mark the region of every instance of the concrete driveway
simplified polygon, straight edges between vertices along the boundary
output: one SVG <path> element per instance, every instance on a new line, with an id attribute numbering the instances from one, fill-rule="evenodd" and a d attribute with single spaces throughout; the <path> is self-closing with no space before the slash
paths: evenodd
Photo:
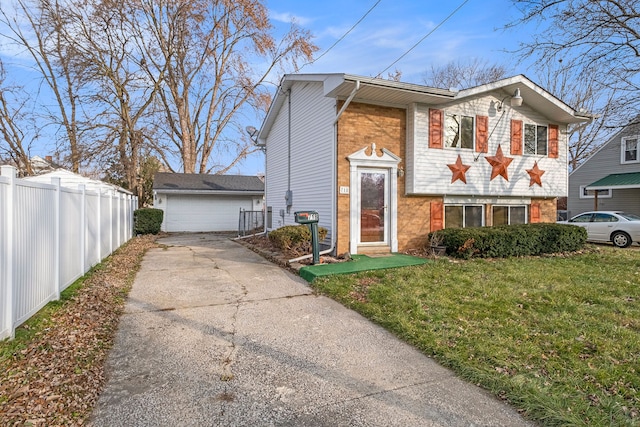
<path id="1" fill-rule="evenodd" d="M 158 241 L 167 248 L 153 249 L 146 254 L 128 299 L 113 348 L 106 363 L 108 381 L 89 422 L 93 426 L 518 426 L 529 425 L 513 409 L 476 387 L 459 380 L 450 372 L 354 312 L 327 298 L 315 295 L 304 281 L 225 237 L 211 234 L 176 234 Z"/>

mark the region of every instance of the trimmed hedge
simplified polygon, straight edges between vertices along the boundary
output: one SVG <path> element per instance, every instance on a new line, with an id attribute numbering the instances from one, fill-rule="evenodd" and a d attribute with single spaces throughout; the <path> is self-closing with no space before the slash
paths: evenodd
<path id="1" fill-rule="evenodd" d="M 446 254 L 455 257 L 468 259 L 473 257 L 490 258 L 499 258 L 538 255 L 546 253 L 571 252 L 576 251 L 584 247 L 587 237 L 586 228 L 565 224 L 542 223 L 540 224 L 508 225 L 491 227 L 457 228 L 450 228 L 436 231 L 446 249 Z M 429 233 L 430 240 L 434 233 Z"/>
<path id="2" fill-rule="evenodd" d="M 300 225 L 296 225 L 284 226 L 268 233 L 269 238 L 278 248 L 286 250 L 299 250 L 307 243 L 311 243 L 311 235 L 310 226 L 302 224 Z M 325 227 L 318 227 L 318 235 L 319 241 L 325 240 L 328 231 Z"/>
<path id="3" fill-rule="evenodd" d="M 136 235 L 143 234 L 158 234 L 161 230 L 161 226 L 163 219 L 163 210 L 154 208 L 143 208 L 134 211 L 134 231 Z"/>

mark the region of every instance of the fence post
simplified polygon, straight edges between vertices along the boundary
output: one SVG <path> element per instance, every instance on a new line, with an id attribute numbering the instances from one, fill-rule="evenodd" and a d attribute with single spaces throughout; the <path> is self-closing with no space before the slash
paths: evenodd
<path id="1" fill-rule="evenodd" d="M 117 212 L 116 216 L 117 220 L 117 248 L 121 247 L 122 242 L 121 241 L 121 229 L 122 225 L 121 222 L 122 206 L 121 199 L 121 194 L 118 192 L 116 192 L 117 198 Z"/>
<path id="2" fill-rule="evenodd" d="M 87 259 L 86 248 L 87 230 L 88 224 L 86 212 L 86 206 L 87 202 L 86 195 L 86 188 L 84 184 L 79 184 L 79 188 L 81 192 L 81 203 L 80 207 L 81 211 L 80 238 L 80 249 L 81 256 L 80 265 L 83 276 L 86 272 L 86 257 Z"/>
<path id="3" fill-rule="evenodd" d="M 113 232 L 114 228 L 113 213 L 113 190 L 112 190 L 110 191 L 109 192 L 109 252 L 108 256 L 109 255 L 113 252 Z"/>
<path id="4" fill-rule="evenodd" d="M 4 240 L 4 251 L 6 269 L 5 273 L 6 289 L 6 297 L 5 306 L 3 310 L 5 317 L 4 321 L 10 332 L 10 339 L 15 338 L 14 315 L 14 282 L 13 278 L 14 268 L 13 258 L 14 226 L 15 194 L 16 169 L 12 166 L 0 166 L 0 175 L 5 176 L 9 178 L 9 184 L 6 194 L 6 200 L 2 201 L 6 208 L 6 236 Z"/>
<path id="5" fill-rule="evenodd" d="M 97 220 L 97 236 L 95 244 L 97 245 L 98 262 L 102 261 L 101 243 L 102 237 L 102 223 L 101 219 L 102 205 L 102 194 L 100 189 L 97 189 L 98 196 L 97 199 L 97 214 L 96 212 Z"/>
<path id="6" fill-rule="evenodd" d="M 61 292 L 60 277 L 61 241 L 60 237 L 61 219 L 61 181 L 59 177 L 52 177 L 51 181 L 55 188 L 54 213 L 54 222 L 55 226 L 54 235 L 54 246 L 55 250 L 54 257 L 54 281 L 55 299 L 59 301 Z"/>

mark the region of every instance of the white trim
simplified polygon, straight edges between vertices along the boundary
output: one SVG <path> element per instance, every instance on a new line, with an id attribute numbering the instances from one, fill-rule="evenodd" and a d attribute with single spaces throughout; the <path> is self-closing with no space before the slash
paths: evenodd
<path id="1" fill-rule="evenodd" d="M 627 136 L 621 138 L 620 149 L 620 164 L 633 164 L 640 163 L 640 136 L 635 135 L 633 136 Z M 628 161 L 626 159 L 625 161 L 626 145 L 627 140 L 636 140 L 636 159 Z"/>
<path id="2" fill-rule="evenodd" d="M 223 196 L 258 196 L 264 196 L 266 192 L 262 191 L 232 191 L 210 190 L 182 190 L 178 189 L 174 190 L 157 189 L 153 191 L 157 194 L 163 194 L 186 195 L 200 195 Z"/>
<path id="3" fill-rule="evenodd" d="M 357 254 L 358 245 L 360 244 L 359 221 L 360 192 L 359 183 L 359 169 L 384 169 L 388 170 L 389 176 L 388 183 L 389 187 L 389 201 L 388 205 L 389 227 L 388 234 L 392 253 L 398 251 L 397 227 L 397 177 L 398 165 L 401 159 L 387 149 L 383 148 L 381 157 L 376 152 L 376 143 L 371 144 L 371 154 L 367 156 L 366 152 L 369 147 L 365 147 L 347 157 L 350 164 L 350 206 L 349 221 L 350 225 L 349 250 L 351 254 Z"/>
<path id="4" fill-rule="evenodd" d="M 444 196 L 443 201 L 444 204 L 480 204 L 487 205 L 485 204 L 506 205 L 531 205 L 531 198 L 524 197 L 522 198 L 498 198 L 500 197 L 488 198 L 462 197 L 457 196 Z"/>
<path id="5" fill-rule="evenodd" d="M 607 190 L 608 190 L 608 194 L 604 195 L 598 194 L 598 199 L 605 198 L 611 198 L 612 196 L 612 189 L 609 187 L 598 187 L 596 188 L 589 188 L 588 190 L 598 191 Z M 581 185 L 579 188 L 579 198 L 582 199 L 593 199 L 596 197 L 593 195 L 585 195 L 584 192 L 585 188 L 589 186 L 587 185 Z M 638 186 L 635 186 L 631 188 L 638 188 Z M 621 186 L 622 187 L 615 187 L 618 188 L 625 188 Z"/>

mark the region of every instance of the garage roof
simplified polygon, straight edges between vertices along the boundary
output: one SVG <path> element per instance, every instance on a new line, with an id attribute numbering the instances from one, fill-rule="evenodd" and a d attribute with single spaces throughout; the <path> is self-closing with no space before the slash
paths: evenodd
<path id="1" fill-rule="evenodd" d="M 623 189 L 629 189 L 640 188 L 640 171 L 635 173 L 610 174 L 601 179 L 590 184 L 585 188 L 588 190 L 600 190 L 612 188 Z"/>
<path id="2" fill-rule="evenodd" d="M 154 177 L 153 190 L 158 193 L 221 194 L 251 194 L 262 195 L 264 192 L 264 183 L 258 176 L 228 175 L 193 174 L 177 173 L 162 173 L 156 173 Z"/>

